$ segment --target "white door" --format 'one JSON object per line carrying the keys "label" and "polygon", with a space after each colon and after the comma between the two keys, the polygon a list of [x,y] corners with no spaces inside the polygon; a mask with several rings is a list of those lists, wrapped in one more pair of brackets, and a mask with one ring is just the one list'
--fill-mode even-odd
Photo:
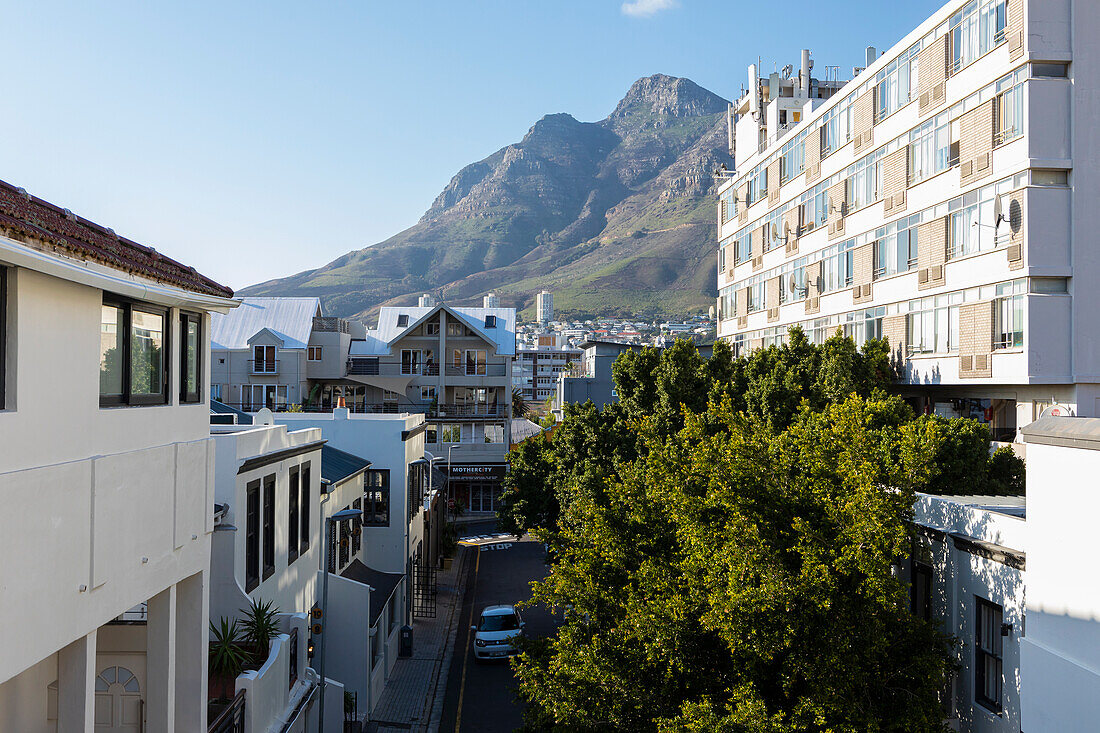
{"label": "white door", "polygon": [[100,671],[95,680],[95,695],[94,730],[98,733],[139,733],[142,729],[142,715],[143,711],[141,683],[130,668],[122,666],[109,666]]}

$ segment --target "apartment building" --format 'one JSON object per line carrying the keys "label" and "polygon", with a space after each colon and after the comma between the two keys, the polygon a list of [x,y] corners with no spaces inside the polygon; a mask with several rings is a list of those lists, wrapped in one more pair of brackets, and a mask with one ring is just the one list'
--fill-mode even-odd
{"label": "apartment building", "polygon": [[495,511],[506,466],[510,441],[512,369],[516,348],[514,308],[465,308],[438,304],[432,307],[381,307],[377,327],[367,331],[365,339],[351,341],[346,379],[365,387],[362,411],[427,414],[424,449],[431,456],[447,459],[449,496],[471,511]]}
{"label": "apartment building", "polygon": [[213,527],[213,445],[209,435],[208,395],[210,314],[233,308],[232,292],[158,252],[5,183],[0,183],[0,443],[0,491],[6,509],[0,517],[0,596],[0,729],[30,733],[79,730],[166,732],[206,730],[207,660],[210,544]]}
{"label": "apartment building", "polygon": [[343,397],[349,403],[362,400],[364,389],[344,380],[348,350],[352,339],[365,337],[365,326],[361,322],[324,316],[319,298],[243,297],[240,308],[213,318],[211,398],[247,412],[263,409],[284,410],[293,405],[317,409],[330,409]]}
{"label": "apartment building", "polygon": [[[867,66],[827,99],[813,99],[806,52],[796,86],[761,85],[750,69],[750,91],[736,103],[730,117],[737,169],[719,189],[719,334],[738,351],[780,343],[794,324],[819,343],[839,329],[857,340],[886,336],[894,349],[903,392],[923,411],[977,418],[990,426],[997,438],[1008,440],[1055,402],[1071,413],[1094,416],[1100,408],[1100,342],[1086,330],[1100,294],[1084,284],[1100,273],[1090,240],[1100,211],[1093,203],[1096,173],[1088,163],[1100,156],[1100,143],[1092,133],[1091,87],[1096,85],[1098,59],[1092,41],[1100,24],[1100,5],[1087,1],[953,0],[881,56],[869,49]],[[777,112],[805,96],[798,117],[789,115],[784,129]]]}
{"label": "apartment building", "polygon": [[581,349],[570,345],[565,337],[559,334],[535,336],[535,342],[518,346],[512,369],[512,385],[533,408],[538,408],[554,394],[559,375],[581,360],[583,353]]}
{"label": "apartment building", "polygon": [[581,344],[581,358],[576,371],[564,371],[559,373],[553,394],[552,411],[559,421],[564,419],[564,405],[569,404],[582,404],[591,400],[598,409],[610,403],[618,401],[612,370],[615,361],[622,352],[629,350],[638,351],[647,347],[643,345],[592,339],[588,339]]}
{"label": "apartment building", "polygon": [[554,318],[553,293],[544,289],[536,295],[536,320],[540,323],[544,324],[552,322]]}

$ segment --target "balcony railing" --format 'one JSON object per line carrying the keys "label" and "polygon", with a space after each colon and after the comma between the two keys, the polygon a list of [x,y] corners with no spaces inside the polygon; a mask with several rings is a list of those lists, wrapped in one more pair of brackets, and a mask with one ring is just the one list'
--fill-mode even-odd
{"label": "balcony railing", "polygon": [[[385,402],[381,403],[347,402],[346,407],[350,413],[365,414],[397,414],[404,413],[423,414],[435,418],[498,418],[505,417],[507,413],[507,405],[503,403],[489,404],[431,403]],[[303,405],[294,408],[307,413],[331,413],[337,405],[331,404]],[[265,405],[250,403],[223,403],[249,413]],[[268,405],[268,408],[276,412],[288,410],[285,403],[277,406]]]}
{"label": "balcony railing", "polygon": [[313,317],[313,330],[319,332],[327,332],[350,333],[350,326],[349,322],[343,319],[335,317]]}
{"label": "balcony railing", "polygon": [[249,362],[251,366],[251,373],[257,375],[265,374],[272,375],[278,373],[278,359],[268,360],[260,360],[250,359]]}
{"label": "balcony railing", "polygon": [[[412,364],[408,363],[381,363],[376,359],[356,358],[348,359],[346,368],[349,375],[388,376],[439,376],[441,366],[437,363]],[[500,377],[506,374],[507,364],[446,364],[445,369],[446,376],[481,376]]]}
{"label": "balcony railing", "polygon": [[223,710],[208,724],[208,733],[243,733],[245,726],[245,691],[241,690],[236,695],[231,704]]}

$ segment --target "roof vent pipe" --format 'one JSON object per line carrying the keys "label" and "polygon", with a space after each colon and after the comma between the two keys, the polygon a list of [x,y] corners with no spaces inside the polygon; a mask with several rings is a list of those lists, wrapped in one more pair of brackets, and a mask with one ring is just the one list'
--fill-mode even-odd
{"label": "roof vent pipe", "polygon": [[865,51],[865,68],[871,66],[878,57],[877,51],[874,46],[868,46]]}

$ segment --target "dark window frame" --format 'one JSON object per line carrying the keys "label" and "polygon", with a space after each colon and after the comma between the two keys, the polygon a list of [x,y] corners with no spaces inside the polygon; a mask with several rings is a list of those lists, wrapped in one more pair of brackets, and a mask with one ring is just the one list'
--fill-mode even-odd
{"label": "dark window frame", "polygon": [[311,542],[310,527],[311,523],[312,493],[311,470],[311,463],[307,461],[300,465],[300,487],[301,497],[299,505],[300,515],[299,550],[299,556],[306,554],[309,550]]}
{"label": "dark window frame", "polygon": [[363,509],[364,525],[374,527],[390,527],[391,508],[390,493],[390,471],[386,469],[368,469],[365,478]]}
{"label": "dark window frame", "polygon": [[262,562],[262,577],[265,581],[275,573],[275,541],[276,477],[274,473],[263,478],[262,536],[263,557]]}
{"label": "dark window frame", "polygon": [[[105,395],[101,393],[99,397],[101,407],[166,405],[170,403],[169,395],[172,372],[171,367],[171,308],[164,307],[111,294],[104,292],[101,305],[116,307],[122,311],[123,321],[117,331],[122,352],[121,368],[122,372],[122,393],[118,395]],[[147,394],[133,395],[132,390],[132,333],[132,315],[135,310],[142,313],[162,316],[162,321],[161,392],[157,394]]]}
{"label": "dark window frame", "polygon": [[[999,715],[1003,708],[1003,643],[1002,639],[1003,607],[975,595],[975,684],[974,695],[976,703]],[[986,659],[992,660],[996,673],[996,700],[985,695],[986,681]],[[983,612],[987,608],[989,612],[990,637],[993,641],[992,648],[987,649],[983,644],[983,634],[986,630],[983,626]]]}
{"label": "dark window frame", "polygon": [[250,592],[258,586],[260,581],[260,498],[259,494],[261,481],[257,479],[248,483],[246,487],[245,514],[245,542],[246,546],[245,557],[245,574],[246,578],[245,587],[246,592]]}
{"label": "dark window frame", "polygon": [[299,536],[301,520],[300,515],[300,469],[297,465],[289,469],[288,492],[288,566],[294,562],[299,556]]}
{"label": "dark window frame", "polygon": [[[933,576],[932,567],[926,563],[915,560],[911,562],[911,610],[913,614],[927,621],[931,621],[931,599],[933,583]],[[923,590],[923,604],[918,591],[918,586]]]}
{"label": "dark window frame", "polygon": [[[203,401],[204,388],[203,377],[204,348],[203,335],[203,319],[202,314],[181,310],[179,319],[180,329],[180,404],[187,404],[199,403]],[[192,392],[187,392],[187,384],[189,368],[187,354],[187,327],[191,322],[196,325],[198,342],[195,365],[195,378],[196,390]]]}

